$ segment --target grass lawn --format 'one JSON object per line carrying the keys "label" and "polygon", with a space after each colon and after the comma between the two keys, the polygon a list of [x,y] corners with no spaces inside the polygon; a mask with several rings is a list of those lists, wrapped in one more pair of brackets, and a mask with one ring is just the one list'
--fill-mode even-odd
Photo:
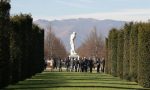
{"label": "grass lawn", "polygon": [[15,85],[11,85],[6,88],[6,90],[142,90],[142,87],[138,85],[134,82],[130,82],[123,80],[118,79],[120,78],[114,77],[113,77],[110,75],[105,74],[101,73],[89,73],[71,72],[49,72],[45,71],[45,72],[38,74],[30,79],[26,79],[25,81],[21,81]]}

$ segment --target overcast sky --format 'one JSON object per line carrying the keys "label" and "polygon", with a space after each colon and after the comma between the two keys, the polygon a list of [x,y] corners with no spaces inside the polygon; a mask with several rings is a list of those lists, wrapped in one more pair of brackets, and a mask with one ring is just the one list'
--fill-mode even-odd
{"label": "overcast sky", "polygon": [[91,18],[103,20],[104,19],[124,20],[127,21],[148,21],[146,20],[150,19],[150,0],[11,0],[11,15],[13,15],[21,13],[31,13],[34,19],[35,20],[40,19],[55,20],[55,19],[59,20],[63,19],[80,18]]}

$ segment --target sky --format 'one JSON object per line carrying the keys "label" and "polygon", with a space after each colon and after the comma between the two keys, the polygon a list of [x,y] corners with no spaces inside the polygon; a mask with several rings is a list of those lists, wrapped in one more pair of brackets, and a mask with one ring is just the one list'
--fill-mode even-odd
{"label": "sky", "polygon": [[91,18],[100,20],[109,19],[127,21],[148,21],[149,18],[150,20],[150,0],[11,0],[11,15],[14,15],[22,13],[29,14],[31,14],[34,20],[42,19],[51,20],[60,20],[64,19],[81,18]]}

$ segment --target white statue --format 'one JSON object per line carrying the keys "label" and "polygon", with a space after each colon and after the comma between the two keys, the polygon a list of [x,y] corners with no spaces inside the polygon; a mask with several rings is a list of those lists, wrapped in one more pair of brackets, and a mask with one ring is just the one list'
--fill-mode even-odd
{"label": "white statue", "polygon": [[70,50],[71,55],[76,55],[78,53],[75,52],[75,48],[74,41],[76,37],[76,33],[74,32],[70,35],[70,39],[71,51]]}

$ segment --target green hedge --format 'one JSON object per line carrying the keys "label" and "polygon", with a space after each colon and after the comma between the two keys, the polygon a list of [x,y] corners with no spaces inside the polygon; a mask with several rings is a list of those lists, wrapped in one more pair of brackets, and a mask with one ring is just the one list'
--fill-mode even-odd
{"label": "green hedge", "polygon": [[9,19],[10,21],[9,15],[10,5],[9,3],[4,1],[0,1],[0,87],[3,87],[9,84],[10,82],[10,66],[9,55],[10,57],[9,52],[9,31],[10,27],[9,29],[10,22]]}
{"label": "green hedge", "polygon": [[143,25],[139,27],[138,40],[139,57],[137,58],[139,58],[138,63],[139,68],[138,69],[138,82],[141,86],[146,87],[150,87],[150,23],[146,23],[148,24],[141,24]]}
{"label": "green hedge", "polygon": [[111,62],[112,64],[111,69],[111,73],[113,76],[117,76],[117,51],[118,37],[118,31],[115,29],[110,30],[112,31],[111,36],[111,51],[112,49],[111,54]]}
{"label": "green hedge", "polygon": [[130,73],[129,71],[130,75],[132,81],[136,81],[137,83],[137,77],[138,63],[138,27],[139,25],[138,24],[134,24],[131,28],[130,39]]}
{"label": "green hedge", "polygon": [[[37,26],[32,24],[32,17],[29,15],[25,15],[21,14],[21,15],[14,16],[12,19],[12,25],[13,29],[11,35],[11,49],[10,49],[12,53],[11,54],[11,60],[15,62],[16,62],[17,65],[16,66],[15,64],[16,68],[15,71],[20,73],[17,75],[19,76],[13,76],[19,78],[19,80],[24,80],[24,79],[42,71],[44,68],[44,48],[44,30],[41,29]],[[18,70],[16,70],[17,69],[18,67]]]}
{"label": "green hedge", "polygon": [[117,73],[119,77],[123,79],[123,57],[124,47],[123,49],[124,45],[124,32],[125,31],[121,30],[119,31],[118,32],[118,42],[117,55]]}
{"label": "green hedge", "polygon": [[16,83],[21,80],[23,80],[43,71],[45,67],[44,54],[44,30],[41,29],[37,26],[32,24],[32,17],[29,15],[25,14],[17,15],[13,17],[12,16],[10,20],[9,12],[10,8],[9,0],[2,0],[4,1],[0,1],[0,89],[10,84],[12,84]]}
{"label": "green hedge", "polygon": [[134,23],[129,23],[130,24],[126,24],[124,27],[124,51],[123,64],[123,78],[127,80],[130,80],[131,79],[129,74],[130,66],[130,36],[131,28],[133,24]]}
{"label": "green hedge", "polygon": [[[44,66],[45,62],[43,56],[44,58],[44,30],[40,29],[38,26],[34,25],[33,26],[33,33],[34,31],[33,36],[36,36],[34,37],[35,39],[31,42],[35,42],[32,44],[36,44],[32,46],[34,46],[33,49],[34,55],[33,53],[34,58],[33,56],[34,60],[33,58],[34,61],[35,59],[34,64],[36,66],[38,67],[33,67],[35,68],[33,69],[37,72],[35,73],[39,73],[43,71],[45,67]],[[38,63],[37,61],[38,59]],[[39,38],[36,38],[37,37]]]}
{"label": "green hedge", "polygon": [[21,80],[23,80],[43,71],[45,67],[44,54],[44,30],[41,29],[37,26],[32,24],[32,18],[30,15],[26,14],[17,15],[13,17],[12,16],[10,20],[9,13],[10,6],[9,2],[5,1],[4,2],[0,1],[0,45],[0,89],[10,84],[12,84],[16,83]]}
{"label": "green hedge", "polygon": [[109,64],[108,63],[108,38],[106,38],[105,41],[105,54],[106,52],[105,59],[105,71],[108,75],[109,72],[108,67]]}
{"label": "green hedge", "polygon": [[[21,61],[19,61],[20,65],[19,70],[20,68],[19,72],[20,70],[20,79],[23,80],[27,77],[28,77],[30,69],[29,70],[30,66],[30,56],[29,58],[30,53],[29,51],[31,48],[30,49],[31,45],[30,47],[31,40],[30,42],[31,36],[30,34],[32,30],[32,19],[29,15],[25,15],[21,14],[20,16],[18,15],[17,15],[12,18],[12,22],[17,25],[12,28],[17,32],[19,33],[17,34],[20,40],[17,42],[15,42],[19,44],[15,45],[16,46],[18,45],[21,52],[20,53],[19,59],[21,59]],[[13,50],[16,51],[16,49]],[[15,57],[14,60],[16,60]],[[13,55],[13,52],[12,53]]]}
{"label": "green hedge", "polygon": [[105,63],[108,63],[108,73],[111,74],[111,68],[112,70],[111,66],[112,68],[112,61],[111,63],[112,59],[111,60],[112,52],[111,54],[112,50],[112,46],[111,48],[112,42],[111,43],[112,34],[111,36],[112,31],[109,32],[108,41],[108,62]]}
{"label": "green hedge", "polygon": [[15,21],[16,20],[11,20],[12,30],[11,28],[10,35],[10,42],[11,40],[10,45],[10,54],[11,68],[12,79],[11,80],[12,83],[15,83],[19,81],[21,77],[20,74],[21,76],[21,69],[20,71],[21,65],[22,53],[21,46],[23,43],[20,37],[21,37],[22,33],[21,35],[21,31],[19,27],[20,27],[20,26],[19,22]]}
{"label": "green hedge", "polygon": [[[106,63],[108,63],[108,72],[110,68],[111,69],[111,73],[114,77],[116,73],[115,71],[117,66],[117,74],[120,78],[121,78],[138,82],[139,85],[150,88],[150,23],[131,23],[133,22],[126,24],[125,25],[123,29],[124,30],[117,31],[116,29],[112,29],[109,33],[108,40],[108,48],[108,52],[106,52],[106,55],[108,55],[108,60],[106,60]],[[118,32],[118,37],[116,40],[116,36]],[[117,59],[116,59],[115,55],[117,55]],[[116,44],[117,42],[118,40],[118,44]],[[117,62],[117,65],[116,64]]]}

